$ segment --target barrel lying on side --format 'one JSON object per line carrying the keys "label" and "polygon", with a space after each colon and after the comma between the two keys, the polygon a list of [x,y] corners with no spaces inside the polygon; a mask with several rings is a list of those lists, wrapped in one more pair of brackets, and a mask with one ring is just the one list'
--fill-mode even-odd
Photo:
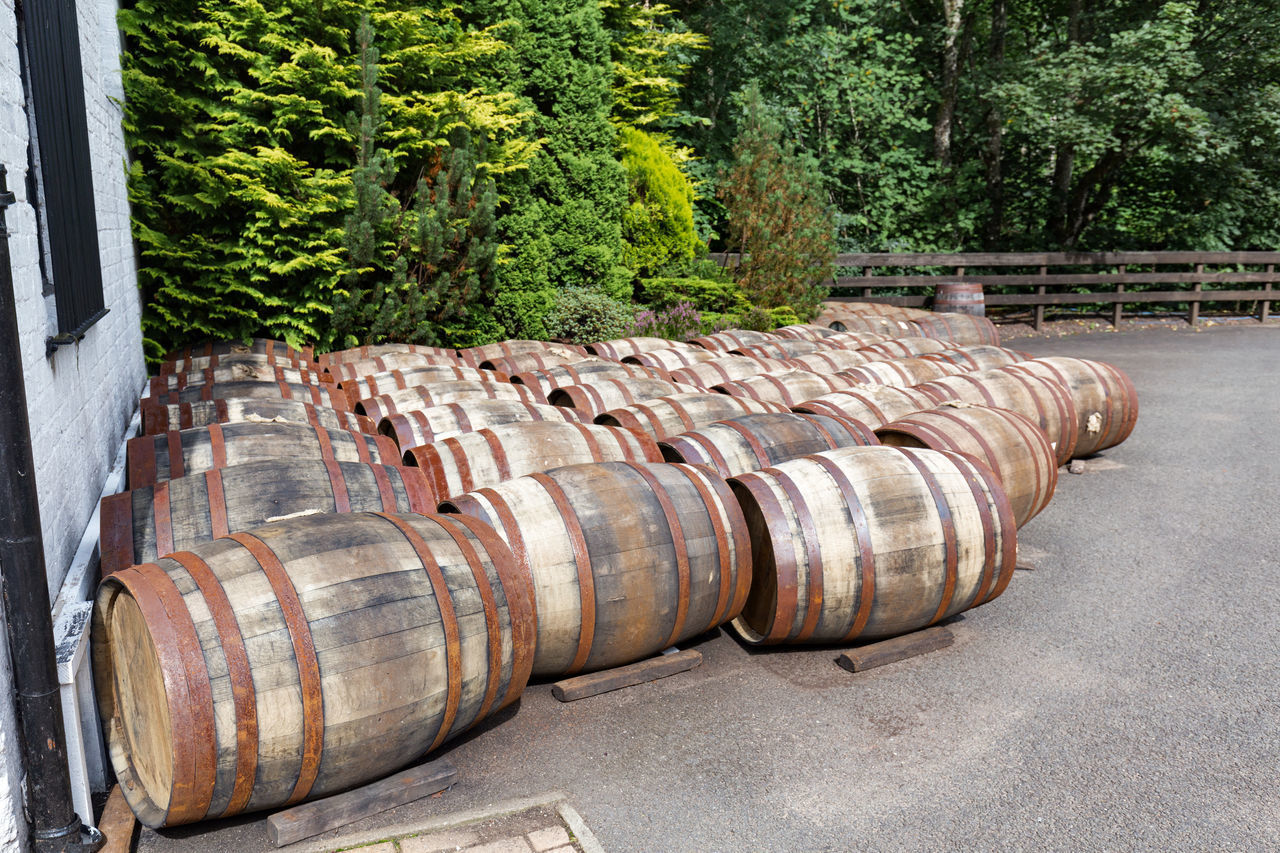
{"label": "barrel lying on side", "polygon": [[817,452],[848,446],[867,446],[879,443],[871,429],[853,420],[827,415],[784,413],[763,413],[737,416],[668,438],[659,445],[667,461],[709,465],[726,478],[768,467],[795,458]]}
{"label": "barrel lying on side", "polygon": [[395,369],[382,373],[370,374],[355,378],[342,380],[339,384],[351,407],[363,399],[398,390],[419,386],[458,381],[473,381],[495,383],[508,383],[510,378],[506,373],[465,366],[448,366],[435,365],[411,368],[406,370]]}
{"label": "barrel lying on side", "polygon": [[904,337],[870,344],[863,347],[861,351],[869,355],[871,360],[894,359],[908,358],[947,349],[947,344],[937,340],[928,338]]}
{"label": "barrel lying on side", "polygon": [[583,412],[587,417],[592,418],[609,410],[672,394],[695,391],[695,387],[657,379],[601,379],[589,381],[582,384],[562,386],[548,393],[548,402],[554,405],[569,407]]}
{"label": "barrel lying on side", "polygon": [[506,383],[461,380],[435,383],[392,391],[360,400],[351,407],[358,413],[367,415],[377,422],[391,414],[454,402],[487,399],[517,400],[529,403],[547,404],[546,396],[536,387]]}
{"label": "barrel lying on side", "polygon": [[304,514],[370,511],[399,512],[431,512],[437,502],[421,469],[325,460],[273,460],[221,468],[127,491],[102,499],[100,511],[101,568],[103,575],[272,521]]}
{"label": "barrel lying on side", "polygon": [[834,331],[825,326],[816,324],[793,324],[776,329],[773,333],[780,337],[813,340],[821,340],[832,335]]}
{"label": "barrel lying on side", "polygon": [[709,350],[728,351],[778,339],[778,336],[767,332],[739,329],[731,329],[721,332],[696,338],[689,342]]}
{"label": "barrel lying on side", "polygon": [[1124,372],[1107,363],[1067,357],[1051,357],[1023,361],[1007,368],[1007,372],[1024,373],[1058,381],[1069,390],[1077,413],[1078,436],[1073,455],[1085,456],[1119,444],[1131,434],[1138,417],[1138,400],[1135,386]]}
{"label": "barrel lying on side", "polygon": [[201,369],[209,365],[192,366],[197,359],[208,359],[229,355],[253,354],[266,356],[271,364],[291,365],[302,365],[314,362],[314,354],[311,346],[296,350],[281,341],[268,339],[252,339],[248,344],[238,341],[207,342],[175,350],[165,354],[160,373],[185,372],[192,369]]}
{"label": "barrel lying on side", "polygon": [[410,370],[426,367],[458,367],[464,365],[455,357],[409,352],[390,352],[384,354],[351,361],[332,362],[324,366],[324,370],[338,382],[347,381],[374,374],[383,373],[394,370]]}
{"label": "barrel lying on side", "polygon": [[214,423],[265,422],[308,424],[329,429],[343,429],[371,433],[376,432],[376,425],[369,417],[324,406],[316,406],[296,400],[276,400],[257,398],[221,399],[162,405],[146,400],[142,400],[141,411],[144,434],[155,434],[203,426]]}
{"label": "barrel lying on side", "polygon": [[931,313],[926,316],[916,318],[914,321],[925,336],[962,345],[1000,345],[999,334],[994,325],[985,317],[968,314],[948,313]]}
{"label": "barrel lying on side", "polygon": [[570,466],[518,479],[442,502],[441,511],[460,512],[494,525],[533,580],[538,621],[534,674],[557,675],[608,668],[635,661],[724,623],[740,611],[750,582],[749,541],[740,511],[724,481],[696,465],[609,463]]}
{"label": "barrel lying on side", "polygon": [[629,338],[615,339],[586,345],[585,348],[588,353],[616,361],[621,361],[624,357],[636,355],[654,350],[663,349],[680,348],[692,346],[663,338],[653,337],[631,337]]}
{"label": "barrel lying on side", "polygon": [[870,361],[862,365],[841,372],[837,375],[858,384],[879,384],[910,387],[937,379],[963,372],[963,368],[948,362],[932,360],[916,357],[907,357],[892,360],[878,361]]}
{"label": "barrel lying on side", "polygon": [[276,807],[328,795],[392,772],[517,699],[528,680],[532,656],[532,590],[505,543],[485,526],[457,516],[356,514],[343,516],[316,515],[268,525],[114,574],[99,587],[92,629],[95,683],[113,767],[125,798],[144,825],[154,828]]}
{"label": "barrel lying on side", "polygon": [[761,358],[769,358],[783,360],[823,350],[819,342],[809,339],[785,338],[777,338],[748,346],[738,347],[729,351],[733,354]]}
{"label": "barrel lying on side", "polygon": [[147,405],[169,405],[218,399],[244,399],[249,398],[295,400],[318,407],[325,406],[343,411],[349,408],[345,395],[333,385],[327,383],[313,385],[301,383],[252,380],[210,383],[153,395],[148,398]]}
{"label": "barrel lying on side", "polygon": [[582,415],[574,410],[553,405],[528,403],[517,400],[493,400],[483,399],[421,408],[386,416],[378,424],[378,432],[392,438],[402,450],[423,445],[482,428],[517,422],[555,421],[577,423],[582,422]]}
{"label": "barrel lying on side", "polygon": [[132,489],[208,470],[270,459],[331,459],[338,461],[395,464],[400,462],[401,455],[393,440],[383,436],[288,423],[241,423],[224,425],[214,424],[192,429],[145,436],[130,440],[126,444],[128,488]]}
{"label": "barrel lying on side", "polygon": [[559,365],[598,361],[598,357],[586,354],[580,347],[561,347],[532,351],[499,358],[490,358],[479,363],[480,367],[511,375],[532,370],[546,369]]}
{"label": "barrel lying on side", "polygon": [[742,356],[720,356],[695,364],[670,371],[669,377],[672,381],[702,388],[709,388],[723,383],[736,381],[773,372],[792,372],[797,368],[788,362],[769,359],[759,359]]}
{"label": "barrel lying on side", "polygon": [[694,365],[701,362],[723,357],[723,352],[698,348],[681,347],[646,351],[638,354],[623,357],[622,362],[649,367],[669,372],[677,369]]}
{"label": "barrel lying on side", "polygon": [[597,360],[563,365],[515,374],[510,379],[511,383],[535,386],[548,396],[557,388],[573,385],[590,383],[602,379],[669,379],[666,370],[639,365]]}
{"label": "barrel lying on side", "polygon": [[314,367],[300,366],[259,364],[248,362],[234,362],[204,369],[163,374],[151,378],[147,383],[150,395],[159,395],[198,386],[239,382],[282,382],[309,385],[314,385],[331,382],[332,378]]}
{"label": "barrel lying on side", "polygon": [[1010,410],[965,404],[952,404],[914,413],[879,428],[874,432],[883,445],[926,448],[966,454],[979,460],[995,473],[1008,497],[1018,528],[1047,507],[1057,485],[1057,466],[1053,449],[1043,431],[1028,418]]}
{"label": "barrel lying on side", "polygon": [[915,389],[884,385],[863,385],[848,389],[829,393],[797,405],[792,410],[802,413],[826,414],[847,417],[869,426],[874,427],[890,422],[912,412],[934,407],[936,401],[928,395]]}
{"label": "barrel lying on side", "polygon": [[864,364],[873,359],[860,351],[835,348],[828,348],[811,354],[798,356],[788,360],[787,364],[797,369],[817,372],[827,374],[842,371]]}
{"label": "barrel lying on side", "polygon": [[713,386],[713,390],[733,396],[780,403],[789,407],[818,396],[856,384],[855,380],[840,374],[822,374],[811,371],[794,370],[789,372],[764,374]]}
{"label": "barrel lying on side", "polygon": [[318,363],[324,366],[336,365],[364,361],[380,357],[407,354],[425,356],[440,363],[452,363],[458,360],[458,354],[451,349],[414,344],[398,343],[367,345],[321,354],[317,358]]}
{"label": "barrel lying on side", "polygon": [[422,468],[440,500],[526,475],[574,464],[615,461],[642,462],[662,462],[663,457],[655,441],[647,434],[615,427],[576,423],[543,421],[534,423],[513,423],[470,432],[404,451],[404,463]]}
{"label": "barrel lying on side", "polygon": [[575,350],[585,354],[585,349],[551,342],[528,340],[507,340],[458,350],[457,355],[464,363],[479,367],[483,362],[493,359],[504,358],[530,352],[538,352],[550,349],[566,349]]}
{"label": "barrel lying on side", "polygon": [[1027,360],[1029,356],[1017,351],[997,346],[985,345],[971,345],[969,346],[959,346],[923,355],[926,359],[950,362],[970,372],[977,372],[1001,367]]}
{"label": "barrel lying on side", "polygon": [[610,410],[596,417],[595,422],[603,425],[624,427],[646,432],[658,440],[707,425],[716,421],[742,414],[765,412],[788,412],[787,408],[781,404],[713,393],[680,393]]}
{"label": "barrel lying on side", "polygon": [[734,627],[750,643],[831,643],[890,636],[915,630],[996,598],[1010,581],[1016,561],[1016,528],[1008,500],[991,470],[960,454],[886,447],[851,447],[806,456],[729,480],[751,531],[753,576],[749,598]]}

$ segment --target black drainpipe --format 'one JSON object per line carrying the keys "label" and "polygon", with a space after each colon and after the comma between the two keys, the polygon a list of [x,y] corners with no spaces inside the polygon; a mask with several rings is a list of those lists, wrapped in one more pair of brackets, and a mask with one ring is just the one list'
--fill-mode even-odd
{"label": "black drainpipe", "polygon": [[97,830],[83,826],[73,807],[55,660],[51,613],[20,346],[4,209],[16,201],[7,188],[6,168],[0,164],[0,571],[7,638],[12,667],[26,787],[26,804],[31,848],[38,853],[79,853],[100,848],[105,841]]}

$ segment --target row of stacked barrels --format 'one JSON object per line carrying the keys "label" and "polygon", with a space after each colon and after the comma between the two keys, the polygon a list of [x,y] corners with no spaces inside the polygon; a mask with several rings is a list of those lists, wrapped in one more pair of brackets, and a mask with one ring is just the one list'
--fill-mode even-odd
{"label": "row of stacked barrels", "polygon": [[391,772],[516,700],[530,678],[570,675],[631,663],[728,623],[747,644],[846,643],[907,633],[996,598],[1010,582],[1016,560],[1016,530],[1048,505],[1061,463],[1120,443],[1135,426],[1138,399],[1127,377],[1110,365],[1073,358],[1035,359],[1001,346],[986,318],[849,304],[829,306],[818,322],[768,333],[732,330],[685,342],[635,337],[583,347],[515,340],[458,351],[393,343],[319,355],[271,341],[209,345],[171,354],[141,400],[144,434],[127,444],[127,490],[101,504],[102,568],[93,632],[96,683],[115,771],[129,803],[146,826],[175,825],[321,797]]}

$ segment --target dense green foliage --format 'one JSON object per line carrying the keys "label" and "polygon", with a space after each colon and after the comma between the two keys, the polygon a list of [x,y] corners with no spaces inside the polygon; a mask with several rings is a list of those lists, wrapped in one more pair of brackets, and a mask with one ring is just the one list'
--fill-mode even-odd
{"label": "dense green foliage", "polygon": [[[1264,0],[671,0],[670,5],[612,0],[479,0],[473,3],[329,0],[129,0],[121,14],[131,195],[150,353],[196,338],[262,334],[329,345],[396,338],[464,345],[504,337],[578,337],[629,322],[632,301],[692,328],[683,303],[703,327],[725,322],[762,325],[806,313],[819,294],[804,283],[827,265],[832,250],[1273,249],[1280,239],[1280,15]],[[699,257],[738,245],[754,256],[733,278]]]}

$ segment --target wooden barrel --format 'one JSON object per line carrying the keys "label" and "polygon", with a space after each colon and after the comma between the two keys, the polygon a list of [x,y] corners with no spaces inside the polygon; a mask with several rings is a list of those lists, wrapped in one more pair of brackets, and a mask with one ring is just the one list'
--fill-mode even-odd
{"label": "wooden barrel", "polygon": [[312,346],[295,349],[278,340],[255,338],[246,343],[239,341],[228,341],[208,342],[174,350],[166,354],[163,360],[170,368],[166,370],[163,365],[160,372],[184,372],[202,367],[188,366],[195,359],[205,359],[233,354],[254,354],[267,356],[272,364],[288,364],[301,365],[315,361]]}
{"label": "wooden barrel", "polygon": [[740,356],[727,356],[708,360],[671,371],[668,376],[672,381],[703,388],[773,372],[789,372],[797,369],[787,362],[768,359],[758,359]]}
{"label": "wooden barrel", "polygon": [[663,370],[631,364],[601,360],[570,364],[516,374],[510,378],[511,383],[535,386],[548,396],[554,389],[570,385],[587,384],[603,379],[649,378],[667,380],[669,375]]}
{"label": "wooden barrel", "polygon": [[882,444],[889,446],[928,448],[966,454],[979,460],[995,473],[1008,497],[1018,528],[1047,507],[1057,485],[1057,465],[1054,452],[1044,432],[1028,418],[1010,410],[956,403],[912,414],[876,429],[875,433]]}
{"label": "wooden barrel", "polygon": [[324,369],[339,383],[372,375],[386,373],[393,370],[408,371],[429,367],[446,368],[466,367],[461,361],[451,356],[434,356],[418,353],[389,353],[380,356],[348,362],[328,364]]}
{"label": "wooden barrel", "polygon": [[155,396],[210,384],[224,384],[232,382],[255,382],[286,383],[308,385],[328,384],[333,382],[333,378],[315,368],[304,366],[298,367],[235,362],[201,370],[164,374],[152,377],[148,380],[148,395]]}
{"label": "wooden barrel", "polygon": [[898,419],[913,412],[934,407],[937,403],[932,397],[915,389],[883,385],[863,385],[826,394],[795,406],[793,410],[799,413],[826,414],[850,418],[873,428]]}
{"label": "wooden barrel", "polygon": [[1044,431],[1054,449],[1055,458],[1060,466],[1070,460],[1078,439],[1077,415],[1069,390],[1059,381],[1029,374],[993,370],[974,373],[963,373],[918,385],[916,390],[928,395],[938,404],[950,401],[958,401],[1012,410],[1029,418]]}
{"label": "wooden barrel", "polygon": [[309,516],[268,525],[111,575],[99,587],[92,628],[94,680],[113,767],[126,800],[144,825],[155,828],[266,809],[330,795],[387,774],[427,753],[518,698],[528,680],[533,652],[533,591],[506,544],[487,526],[459,516],[358,514]]}
{"label": "wooden barrel", "polygon": [[310,385],[301,383],[266,381],[234,381],[204,384],[159,394],[152,394],[148,399],[148,405],[173,405],[182,403],[220,399],[228,400],[249,398],[295,400],[319,407],[325,406],[342,411],[349,409],[344,393],[331,384]]}
{"label": "wooden barrel", "polygon": [[582,384],[562,386],[549,393],[547,400],[553,405],[569,407],[582,411],[588,420],[609,410],[672,394],[697,391],[697,387],[656,379],[612,379],[604,378],[591,380]]}
{"label": "wooden barrel", "polygon": [[784,338],[777,339],[730,350],[730,354],[748,356],[758,358],[766,358],[784,360],[811,353],[820,351],[824,348],[820,342],[808,339]]}
{"label": "wooden barrel", "polygon": [[1049,357],[1023,361],[1005,369],[1009,372],[1020,372],[1058,381],[1069,390],[1077,415],[1077,441],[1073,451],[1073,456],[1082,457],[1119,444],[1131,434],[1138,417],[1138,399],[1134,385],[1123,371],[1107,363],[1067,357]]}
{"label": "wooden barrel", "polygon": [[907,306],[897,306],[885,303],[857,301],[826,301],[819,316],[842,315],[869,316],[873,317],[882,316],[887,317],[912,319],[931,312]]}
{"label": "wooden barrel", "polygon": [[543,421],[534,423],[512,423],[463,434],[420,447],[410,448],[404,453],[404,463],[422,468],[440,500],[519,477],[570,465],[592,462],[626,461],[631,462],[663,462],[663,456],[653,438],[645,433],[601,425]]}
{"label": "wooden barrel", "polygon": [[804,370],[828,374],[845,370],[862,365],[871,360],[867,355],[859,351],[833,348],[823,350],[789,359],[786,363],[796,369]]}
{"label": "wooden barrel", "polygon": [[691,339],[691,343],[709,350],[728,351],[777,339],[776,335],[767,332],[739,329],[731,329],[726,331]]}
{"label": "wooden barrel", "polygon": [[536,387],[507,383],[494,383],[470,380],[435,383],[396,390],[358,401],[352,407],[357,413],[366,414],[377,422],[391,414],[453,402],[486,399],[507,399],[539,404],[547,403],[545,395]]}
{"label": "wooden barrel", "polygon": [[845,331],[836,333],[823,339],[824,348],[821,352],[827,352],[832,349],[836,348],[848,350],[858,350],[868,345],[892,339],[886,336],[866,331]]}
{"label": "wooden barrel", "polygon": [[349,405],[353,406],[363,399],[398,390],[420,386],[430,386],[442,382],[474,381],[494,383],[508,383],[510,378],[506,373],[463,365],[457,366],[447,366],[437,365],[418,367],[406,370],[395,369],[390,371],[342,381],[339,385],[346,396]]}
{"label": "wooden barrel", "polygon": [[434,512],[436,500],[421,469],[316,459],[262,461],[207,471],[127,491],[103,499],[100,506],[101,567],[103,575],[223,536],[291,516],[319,513],[373,511],[398,512]]}
{"label": "wooden barrel", "polygon": [[538,627],[533,673],[550,676],[609,668],[641,659],[726,622],[740,611],[750,582],[749,541],[741,513],[724,480],[699,466],[614,462],[570,466],[517,479],[443,502],[440,510],[468,514],[492,525],[509,544],[533,582]]}
{"label": "wooden barrel", "polygon": [[846,379],[856,384],[879,384],[909,387],[959,373],[966,372],[961,367],[947,362],[925,359],[917,357],[867,362],[860,366],[841,371],[835,375]]}
{"label": "wooden barrel", "polygon": [[597,361],[598,357],[585,354],[580,348],[572,348],[561,346],[531,352],[527,352],[499,358],[486,359],[480,363],[480,367],[511,375],[528,371],[545,369],[559,365]]}
{"label": "wooden barrel", "polygon": [[839,374],[825,375],[810,371],[795,370],[784,373],[771,373],[720,384],[713,386],[713,390],[724,394],[780,403],[789,408],[806,400],[853,385],[856,381]]}
{"label": "wooden barrel", "polygon": [[969,372],[975,372],[994,369],[1027,360],[1029,356],[1021,352],[1001,347],[988,345],[974,345],[950,348],[920,356],[925,359],[950,362]]}
{"label": "wooden barrel", "polygon": [[982,283],[944,282],[936,285],[933,306],[934,312],[965,314],[985,317],[985,302]]}
{"label": "wooden barrel", "polygon": [[377,426],[378,433],[392,437],[401,449],[427,444],[478,429],[516,422],[558,421],[575,423],[583,421],[582,414],[572,409],[546,404],[533,404],[518,400],[490,400],[484,399],[426,407],[389,415],[381,419]]}
{"label": "wooden barrel", "polygon": [[126,444],[128,488],[133,489],[209,470],[271,459],[331,459],[337,461],[399,465],[401,455],[394,441],[385,436],[290,423],[237,423],[217,424],[131,439]]}
{"label": "wooden barrel", "polygon": [[904,337],[866,345],[859,350],[869,356],[871,360],[910,358],[947,349],[947,344],[928,338]]}
{"label": "wooden barrel", "polygon": [[837,333],[823,325],[815,324],[793,324],[776,329],[773,333],[781,337],[814,340],[820,340]]}
{"label": "wooden barrel", "polygon": [[1000,342],[998,332],[990,320],[983,317],[966,314],[934,314],[914,320],[922,335],[962,345],[989,345],[998,346]]}
{"label": "wooden barrel", "polygon": [[416,344],[396,343],[360,346],[318,355],[317,360],[321,365],[330,366],[364,361],[380,357],[395,356],[406,354],[423,356],[445,364],[456,363],[458,356],[456,351],[451,349]]}
{"label": "wooden barrel", "polygon": [[979,462],[957,454],[889,447],[849,447],[806,456],[729,480],[751,531],[753,578],[747,602],[734,627],[749,644],[840,643],[891,636],[919,629],[998,597],[1012,577],[1016,560],[1016,528],[1008,499],[994,474]]}
{"label": "wooden barrel", "polygon": [[839,332],[873,333],[887,339],[924,336],[922,328],[913,320],[884,316],[867,316],[848,314],[833,319],[828,323],[829,327]]}
{"label": "wooden barrel", "polygon": [[144,434],[155,434],[203,426],[214,423],[264,422],[309,424],[330,429],[343,429],[371,433],[376,432],[376,423],[365,416],[324,406],[317,407],[300,401],[242,398],[229,400],[221,399],[164,405],[158,405],[144,399],[141,409]]}
{"label": "wooden barrel", "polygon": [[632,337],[628,338],[616,339],[585,345],[587,353],[615,361],[621,361],[624,357],[642,354],[653,350],[692,347],[692,345],[657,337]]}
{"label": "wooden barrel", "polygon": [[296,370],[307,369],[319,369],[316,364],[305,359],[289,358],[257,353],[228,353],[205,356],[196,356],[163,362],[157,367],[160,376],[187,374],[234,365],[251,365],[258,368],[269,370],[275,367],[283,367]]}
{"label": "wooden barrel", "polygon": [[611,426],[619,426],[646,432],[658,440],[707,425],[716,421],[743,414],[767,412],[787,412],[787,408],[781,404],[715,393],[681,393],[613,409],[595,417],[595,423]]}
{"label": "wooden barrel", "polygon": [[709,465],[725,478],[757,470],[812,453],[849,446],[867,446],[879,443],[869,427],[850,419],[825,415],[786,413],[764,413],[737,416],[668,438],[659,445],[666,461]]}
{"label": "wooden barrel", "polygon": [[570,345],[558,344],[554,342],[526,340],[508,340],[457,350],[458,357],[464,362],[473,366],[481,366],[482,362],[492,359],[503,358],[529,352],[537,352],[549,349],[573,349],[585,354],[585,349]]}
{"label": "wooden barrel", "polygon": [[723,352],[698,348],[668,348],[670,349],[653,350],[634,355],[624,356],[622,362],[628,364],[635,364],[665,371],[670,371],[723,357]]}

